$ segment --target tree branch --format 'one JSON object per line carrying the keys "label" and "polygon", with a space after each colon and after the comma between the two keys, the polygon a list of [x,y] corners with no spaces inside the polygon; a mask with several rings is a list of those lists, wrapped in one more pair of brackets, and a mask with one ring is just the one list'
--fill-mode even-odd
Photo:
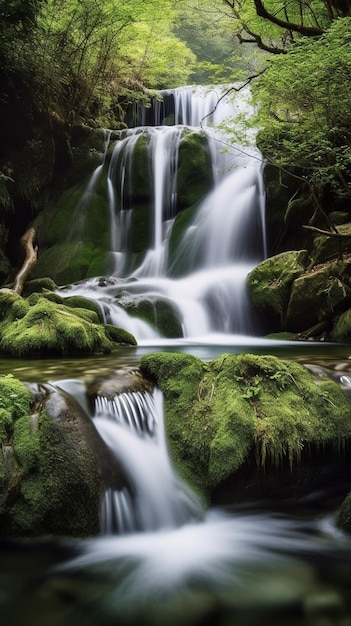
{"label": "tree branch", "polygon": [[33,247],[33,242],[35,238],[36,234],[35,228],[29,228],[24,234],[21,238],[20,242],[25,251],[25,258],[23,264],[21,268],[17,274],[14,282],[13,291],[21,296],[26,278],[37,260],[37,252],[38,248],[37,246]]}
{"label": "tree branch", "polygon": [[329,231],[315,227],[308,225],[303,225],[303,229],[311,231],[317,234],[323,235],[329,237],[341,239],[341,238],[346,239],[348,238],[351,239],[351,234],[347,234],[338,232],[337,230],[334,232]]}
{"label": "tree branch", "polygon": [[258,16],[263,18],[277,25],[282,28],[299,33],[306,36],[319,36],[323,34],[324,30],[318,27],[306,26],[302,24],[298,24],[283,20],[268,12],[263,4],[262,0],[253,0],[254,2],[256,12]]}
{"label": "tree branch", "polygon": [[219,104],[227,95],[233,91],[238,92],[242,90],[243,89],[255,79],[266,71],[267,68],[265,68],[253,75],[249,76],[245,82],[239,87],[232,86],[220,97],[218,99],[214,108],[201,119],[200,125],[202,128],[202,124],[205,119],[213,114],[216,110],[219,105]]}

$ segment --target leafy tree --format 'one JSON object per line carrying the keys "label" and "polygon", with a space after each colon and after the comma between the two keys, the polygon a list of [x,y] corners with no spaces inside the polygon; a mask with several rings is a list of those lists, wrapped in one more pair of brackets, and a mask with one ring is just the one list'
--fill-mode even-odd
{"label": "leafy tree", "polygon": [[234,20],[236,34],[241,42],[256,44],[259,48],[275,54],[286,53],[293,43],[302,36],[313,37],[322,35],[336,17],[351,15],[351,0],[223,0]]}
{"label": "leafy tree", "polygon": [[240,71],[247,68],[243,55],[244,50],[240,46],[233,34],[232,21],[232,16],[227,15],[222,6],[213,0],[192,0],[185,2],[179,2],[177,6],[178,14],[175,31],[179,38],[183,40],[196,56],[196,64],[189,79],[196,84],[215,84],[232,81],[235,74],[239,78]]}

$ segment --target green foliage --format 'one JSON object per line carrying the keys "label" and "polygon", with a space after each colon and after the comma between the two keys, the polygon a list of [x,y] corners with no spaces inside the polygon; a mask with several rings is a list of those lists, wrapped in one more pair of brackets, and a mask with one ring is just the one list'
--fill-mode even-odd
{"label": "green foliage", "polygon": [[226,2],[227,10],[232,17],[235,30],[241,42],[254,44],[261,49],[274,54],[286,53],[294,43],[304,37],[312,37],[320,35],[330,24],[333,19],[344,14],[349,15],[347,3],[337,2],[330,2],[326,0],[263,0],[235,0]]}
{"label": "green foliage", "polygon": [[176,34],[183,40],[196,56],[196,63],[189,78],[193,83],[207,85],[231,82],[234,76],[237,81],[243,68],[247,68],[247,64],[243,60],[244,52],[243,48],[239,48],[239,43],[233,36],[233,17],[225,11],[223,6],[210,0],[204,0],[200,2],[196,0],[190,0],[190,2],[180,2],[178,6],[178,16],[175,29]]}
{"label": "green foliage", "polygon": [[340,196],[350,196],[351,134],[349,103],[351,98],[351,38],[350,17],[335,20],[321,38],[304,40],[294,45],[289,54],[271,58],[267,71],[259,79],[253,89],[256,103],[260,104],[254,122],[259,127],[263,129],[259,138],[259,143],[266,157],[282,168],[299,168],[312,188],[321,191],[327,187]]}
{"label": "green foliage", "polygon": [[11,421],[19,419],[24,416],[29,414],[31,402],[31,395],[28,389],[19,381],[10,374],[0,376],[1,417],[5,422],[8,425],[9,416],[11,416]]}

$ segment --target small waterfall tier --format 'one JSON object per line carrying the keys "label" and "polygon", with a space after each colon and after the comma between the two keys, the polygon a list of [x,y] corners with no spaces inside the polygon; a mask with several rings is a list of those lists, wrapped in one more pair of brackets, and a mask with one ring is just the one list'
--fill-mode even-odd
{"label": "small waterfall tier", "polygon": [[161,392],[157,389],[153,392],[128,391],[108,398],[99,394],[95,399],[94,420],[95,427],[122,467],[130,485],[121,489],[107,488],[103,500],[101,530],[102,534],[124,534],[139,531],[153,531],[163,528],[176,528],[192,520],[198,520],[203,514],[202,508],[196,497],[181,480],[173,468],[168,453],[163,423],[163,400]]}
{"label": "small waterfall tier", "polygon": [[110,221],[110,243],[107,251],[109,268],[106,274],[60,289],[60,295],[80,294],[98,301],[105,321],[124,328],[133,334],[139,343],[175,339],[206,341],[215,335],[228,341],[228,335],[253,335],[261,333],[246,291],[246,277],[249,271],[266,256],[264,217],[264,195],[261,171],[261,158],[255,146],[245,148],[230,143],[219,126],[224,120],[234,118],[247,105],[247,94],[237,94],[234,100],[222,96],[225,90],[185,87],[161,93],[148,111],[138,108],[138,126],[108,135],[103,164],[94,172],[88,186],[89,194],[95,185],[105,185]]}

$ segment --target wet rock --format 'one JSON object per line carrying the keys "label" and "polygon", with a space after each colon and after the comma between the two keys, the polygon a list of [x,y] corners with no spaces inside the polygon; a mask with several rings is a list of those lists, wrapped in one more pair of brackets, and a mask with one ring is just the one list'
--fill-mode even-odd
{"label": "wet rock", "polygon": [[63,389],[59,390],[51,385],[24,385],[12,377],[0,377],[0,396],[2,408],[0,412],[0,441],[3,451],[0,455],[0,531],[1,535],[32,536],[48,534],[82,537],[97,534],[100,528],[100,510],[102,494],[106,486],[115,489],[125,487],[127,483],[117,462],[98,434],[92,422],[81,405]]}

